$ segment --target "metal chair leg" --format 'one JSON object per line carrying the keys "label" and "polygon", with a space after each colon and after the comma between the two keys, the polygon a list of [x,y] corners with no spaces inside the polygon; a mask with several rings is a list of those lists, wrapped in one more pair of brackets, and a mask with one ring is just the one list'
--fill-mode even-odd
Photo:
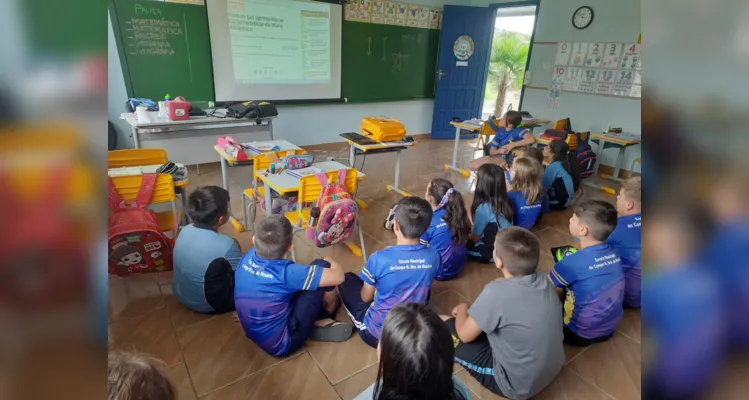
{"label": "metal chair leg", "polygon": [[367,253],[365,247],[363,235],[361,220],[357,218],[360,241],[361,244],[362,254],[365,263],[366,265],[367,259]]}

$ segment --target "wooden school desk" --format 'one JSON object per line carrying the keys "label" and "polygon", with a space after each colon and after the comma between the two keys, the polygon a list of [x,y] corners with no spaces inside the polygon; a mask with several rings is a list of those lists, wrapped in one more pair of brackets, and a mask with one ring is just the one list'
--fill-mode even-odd
{"label": "wooden school desk", "polygon": [[[456,132],[452,160],[452,164],[445,164],[445,170],[451,170],[460,173],[466,177],[470,177],[470,172],[464,169],[458,168],[457,164],[459,143],[461,130],[466,130],[472,133],[480,133],[483,125],[484,121],[480,121],[480,123],[474,123],[467,121],[457,122],[459,121],[451,121],[450,124],[456,127]],[[548,120],[536,119],[529,120],[524,120],[520,125],[529,129],[532,134],[534,128],[552,122]]]}
{"label": "wooden school desk", "polygon": [[[227,153],[217,145],[214,145],[214,149],[219,155],[221,165],[222,181],[223,188],[228,190],[228,166],[243,165],[252,165],[252,157],[261,153],[259,152],[250,150],[246,150],[249,159],[241,162]],[[265,141],[242,143],[240,144],[247,146],[270,145],[277,145],[280,149],[280,151],[291,150],[300,150],[301,148],[285,140],[271,140],[269,141]]]}
{"label": "wooden school desk", "polygon": [[[393,185],[388,184],[386,187],[387,190],[396,192],[403,196],[410,196],[410,194],[404,191],[399,188],[399,179],[401,160],[401,152],[408,148],[416,145],[417,141],[409,142],[381,142],[369,145],[362,145],[342,136],[349,146],[349,163],[352,168],[356,168],[355,163],[356,155],[361,154],[365,155],[370,154],[396,152],[395,176]],[[366,204],[362,201],[357,199],[357,203],[363,208],[366,208]]]}

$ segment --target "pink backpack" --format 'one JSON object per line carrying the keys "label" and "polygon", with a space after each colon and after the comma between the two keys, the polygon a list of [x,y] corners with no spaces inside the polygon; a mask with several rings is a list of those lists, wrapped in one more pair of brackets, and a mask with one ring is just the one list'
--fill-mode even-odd
{"label": "pink backpack", "polygon": [[[112,212],[108,221],[108,252],[109,258],[108,267],[109,273],[123,276],[132,273],[142,273],[173,270],[172,255],[173,241],[166,236],[159,226],[157,218],[154,212],[146,208],[153,192],[157,177],[154,173],[143,174],[141,186],[133,207],[128,209],[116,191],[110,177],[108,184],[108,203]],[[175,225],[175,238],[177,230]]]}
{"label": "pink backpack", "polygon": [[335,244],[345,242],[353,233],[358,212],[358,207],[352,196],[347,190],[344,183],[346,178],[347,170],[338,170],[338,181],[334,183],[333,178],[329,180],[327,175],[323,172],[315,175],[323,187],[317,202],[317,206],[320,210],[320,216],[316,227],[309,227],[307,231],[307,237],[314,241],[317,247],[326,247]]}

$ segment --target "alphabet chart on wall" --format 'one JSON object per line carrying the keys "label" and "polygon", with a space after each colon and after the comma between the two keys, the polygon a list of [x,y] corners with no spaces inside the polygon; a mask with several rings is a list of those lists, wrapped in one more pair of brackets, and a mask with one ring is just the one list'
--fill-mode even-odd
{"label": "alphabet chart on wall", "polygon": [[550,89],[581,93],[634,98],[641,98],[641,64],[640,43],[588,43],[566,42],[543,42],[537,44],[557,44],[557,50]]}

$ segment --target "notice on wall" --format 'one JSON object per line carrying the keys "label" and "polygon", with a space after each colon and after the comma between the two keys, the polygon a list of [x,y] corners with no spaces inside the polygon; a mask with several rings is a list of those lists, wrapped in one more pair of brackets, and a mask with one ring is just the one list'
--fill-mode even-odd
{"label": "notice on wall", "polygon": [[620,60],[623,44],[619,43],[606,43],[604,50],[603,58],[601,66],[605,68],[617,68]]}
{"label": "notice on wall", "polygon": [[559,42],[557,45],[557,52],[555,60],[555,65],[568,65],[572,48],[572,44],[568,42]]}
{"label": "notice on wall", "polygon": [[634,79],[634,71],[628,70],[621,70],[616,72],[614,80],[614,85],[612,90],[612,94],[619,96],[628,96],[630,95]]}
{"label": "notice on wall", "polygon": [[585,67],[600,67],[602,62],[603,53],[604,47],[604,43],[590,43],[588,47],[585,63]]}
{"label": "notice on wall", "polygon": [[580,83],[582,78],[582,69],[577,67],[568,67],[565,75],[563,90],[568,91],[575,92],[579,90]]}
{"label": "notice on wall", "polygon": [[596,94],[611,94],[613,88],[615,71],[609,70],[600,70],[599,73],[596,89]]}
{"label": "notice on wall", "polygon": [[638,68],[639,61],[640,55],[640,45],[636,44],[625,44],[624,47],[624,53],[621,58],[619,66],[622,69],[631,69],[633,70]]}
{"label": "notice on wall", "polygon": [[581,92],[590,93],[595,93],[597,85],[598,75],[599,70],[595,69],[583,69],[581,82],[578,90]]}
{"label": "notice on wall", "polygon": [[384,23],[385,1],[383,0],[374,0],[372,4],[371,22],[376,23]]}
{"label": "notice on wall", "polygon": [[346,4],[345,13],[345,19],[354,21],[358,20],[358,1],[354,1]]}
{"label": "notice on wall", "polygon": [[588,43],[574,43],[570,61],[569,60],[569,65],[576,66],[580,67],[584,65],[587,55]]}

